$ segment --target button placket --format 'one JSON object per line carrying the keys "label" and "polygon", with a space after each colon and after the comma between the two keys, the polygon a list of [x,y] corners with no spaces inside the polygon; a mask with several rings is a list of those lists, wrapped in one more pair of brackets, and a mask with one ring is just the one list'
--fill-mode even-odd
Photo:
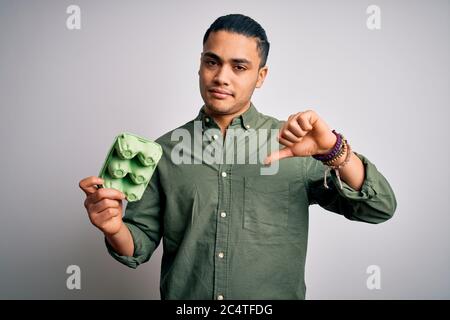
{"label": "button placket", "polygon": [[218,180],[219,186],[218,190],[219,192],[219,202],[218,204],[219,210],[217,211],[218,217],[216,221],[216,236],[215,255],[214,262],[215,266],[214,287],[214,294],[219,300],[219,296],[223,297],[227,290],[227,261],[226,257],[228,245],[229,219],[226,219],[230,201],[230,172],[231,166],[226,164],[219,165],[219,173]]}

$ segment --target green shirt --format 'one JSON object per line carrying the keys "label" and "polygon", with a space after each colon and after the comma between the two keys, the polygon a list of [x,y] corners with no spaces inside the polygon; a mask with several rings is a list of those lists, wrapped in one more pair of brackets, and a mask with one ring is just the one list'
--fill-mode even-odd
{"label": "green shirt", "polygon": [[[328,189],[323,186],[325,165],[311,157],[293,157],[280,160],[277,174],[261,175],[261,161],[255,164],[234,162],[214,163],[196,160],[194,154],[183,153],[192,163],[175,163],[172,152],[182,139],[174,139],[172,131],[155,140],[163,147],[163,155],[141,201],[128,203],[123,220],[131,232],[135,249],[133,257],[119,256],[106,241],[109,253],[118,261],[132,268],[148,261],[162,239],[163,249],[160,284],[161,299],[304,299],[306,290],[304,275],[308,233],[308,207],[316,203],[325,209],[342,215],[348,219],[370,223],[380,223],[392,217],[397,205],[394,193],[386,179],[367,158],[355,152],[365,166],[365,180],[360,191],[354,190],[343,181],[343,189],[339,189],[339,182],[333,170],[327,175]],[[191,143],[196,139],[194,130],[196,125],[206,132],[201,144],[203,148],[214,141],[222,141],[224,145],[224,155],[245,147],[245,135],[252,129],[279,129],[284,122],[262,114],[252,104],[247,111],[233,120],[228,129],[239,129],[234,137],[228,134],[223,138],[216,123],[201,110],[196,118],[177,129],[191,134]],[[218,130],[214,135],[206,136],[210,129]]]}

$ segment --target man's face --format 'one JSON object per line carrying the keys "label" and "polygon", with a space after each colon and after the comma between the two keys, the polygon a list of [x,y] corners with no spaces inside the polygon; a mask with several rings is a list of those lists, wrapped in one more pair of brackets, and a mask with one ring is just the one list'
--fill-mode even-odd
{"label": "man's face", "polygon": [[233,114],[242,111],[248,106],[255,87],[259,88],[262,84],[267,73],[267,66],[260,69],[260,58],[256,39],[235,33],[224,31],[210,32],[208,39],[204,45],[201,57],[199,75],[200,92],[206,106],[211,113],[220,115]]}

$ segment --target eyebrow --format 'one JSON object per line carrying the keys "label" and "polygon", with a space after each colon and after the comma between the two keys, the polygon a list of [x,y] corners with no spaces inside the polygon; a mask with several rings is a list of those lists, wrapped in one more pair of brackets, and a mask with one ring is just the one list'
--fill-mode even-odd
{"label": "eyebrow", "polygon": [[[234,63],[238,63],[243,64],[252,65],[251,61],[248,60],[244,58],[231,58],[233,59],[229,59]],[[203,56],[212,58],[221,62],[223,62],[223,59],[216,54],[212,52],[208,51],[208,52],[203,53]]]}

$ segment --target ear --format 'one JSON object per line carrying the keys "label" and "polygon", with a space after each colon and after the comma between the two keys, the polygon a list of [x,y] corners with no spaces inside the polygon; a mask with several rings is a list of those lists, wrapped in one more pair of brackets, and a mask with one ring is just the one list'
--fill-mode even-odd
{"label": "ear", "polygon": [[202,58],[203,52],[201,52],[200,55],[199,65],[198,74],[200,77],[200,71]]}
{"label": "ear", "polygon": [[256,88],[260,88],[262,86],[265,79],[267,75],[268,71],[268,67],[267,65],[260,69],[259,69],[258,73],[258,77],[256,85]]}

